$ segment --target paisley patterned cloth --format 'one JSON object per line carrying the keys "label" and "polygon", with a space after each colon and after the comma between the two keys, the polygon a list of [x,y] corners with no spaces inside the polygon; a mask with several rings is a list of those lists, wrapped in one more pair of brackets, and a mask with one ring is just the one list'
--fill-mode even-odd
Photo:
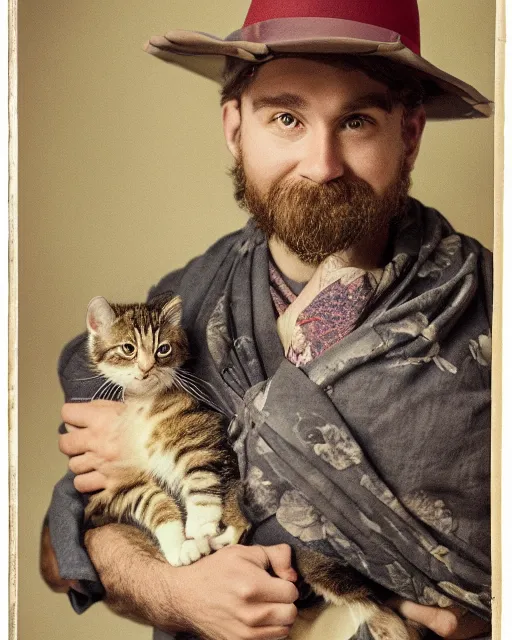
{"label": "paisley patterned cloth", "polygon": [[369,302],[378,282],[373,275],[359,269],[345,268],[333,270],[332,263],[336,260],[336,256],[330,256],[318,268],[313,277],[298,296],[293,293],[272,263],[269,263],[270,293],[279,316],[277,326],[287,359],[297,366],[305,364],[338,342],[354,328]]}
{"label": "paisley patterned cloth", "polygon": [[[456,233],[439,213],[411,199],[408,215],[392,230],[392,258],[374,281],[354,278],[352,292],[362,300],[357,317],[345,320],[342,339],[336,331],[326,348],[317,345],[317,333],[306,336],[312,354],[298,366],[286,359],[276,326],[274,306],[270,292],[268,247],[264,237],[250,221],[245,229],[220,240],[207,253],[162,280],[150,295],[172,290],[183,296],[184,322],[192,347],[191,370],[205,380],[216,401],[231,419],[230,431],[246,487],[256,542],[302,544],[340,558],[390,591],[422,604],[444,606],[456,602],[487,619],[490,615],[490,328],[492,256],[476,241]],[[50,528],[79,536],[78,501],[70,508],[69,481],[64,480],[50,507]],[[84,373],[83,339],[78,339],[64,352],[60,367],[61,379],[68,398],[77,393],[73,379]],[[94,577],[94,570],[84,565],[82,556],[54,534],[57,554],[63,577]],[[75,567],[73,575],[65,574],[64,567]],[[297,348],[297,359],[305,354]]]}

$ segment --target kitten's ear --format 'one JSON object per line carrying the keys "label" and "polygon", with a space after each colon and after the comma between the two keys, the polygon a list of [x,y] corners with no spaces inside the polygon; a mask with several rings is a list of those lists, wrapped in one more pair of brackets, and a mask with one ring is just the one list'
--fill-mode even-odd
{"label": "kitten's ear", "polygon": [[116,317],[115,312],[105,298],[98,296],[90,300],[87,311],[87,330],[93,334],[101,333],[110,328]]}
{"label": "kitten's ear", "polygon": [[161,318],[172,326],[176,326],[181,323],[182,315],[182,301],[179,296],[175,296],[168,301],[164,306],[161,312]]}

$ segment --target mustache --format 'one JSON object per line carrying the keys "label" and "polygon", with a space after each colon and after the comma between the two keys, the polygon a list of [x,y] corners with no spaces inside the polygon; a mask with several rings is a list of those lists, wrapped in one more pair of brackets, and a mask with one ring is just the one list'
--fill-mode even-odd
{"label": "mustache", "polygon": [[296,181],[287,180],[274,183],[271,187],[267,196],[269,202],[278,197],[286,197],[292,204],[293,201],[300,202],[304,205],[322,204],[324,206],[333,206],[348,203],[355,197],[367,196],[372,197],[374,193],[370,185],[360,178],[350,176],[342,176],[334,180],[321,184],[306,180]]}
{"label": "mustache", "polygon": [[[279,179],[272,183],[265,198],[267,202],[283,196],[300,201],[322,201],[326,205],[348,201],[356,194],[374,195],[373,190],[367,182],[360,178],[350,175],[344,175],[326,183],[317,183],[303,179],[299,181],[289,179],[285,180]],[[247,210],[246,196],[248,187],[252,192],[252,188],[248,186],[242,163],[236,162],[230,170],[229,174],[233,180],[234,188],[234,196],[237,203]]]}

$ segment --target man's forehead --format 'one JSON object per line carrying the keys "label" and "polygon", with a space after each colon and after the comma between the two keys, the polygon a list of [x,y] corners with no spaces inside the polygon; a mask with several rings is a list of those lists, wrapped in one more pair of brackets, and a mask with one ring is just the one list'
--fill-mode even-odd
{"label": "man's forehead", "polygon": [[[252,99],[252,108],[254,112],[258,111],[265,108],[281,108],[306,111],[314,107],[314,103],[302,95],[288,92],[279,92],[274,94],[270,93]],[[377,108],[390,113],[393,108],[393,102],[389,91],[383,90],[383,91],[364,93],[355,97],[351,96],[350,98],[340,95],[340,102],[343,110],[350,111],[356,111],[362,109]]]}
{"label": "man's forehead", "polygon": [[255,70],[256,76],[246,91],[253,103],[264,96],[291,94],[301,99],[304,103],[316,95],[331,94],[342,97],[352,101],[366,95],[376,96],[380,94],[384,96],[388,95],[388,88],[383,84],[371,78],[360,70],[347,68],[339,61],[314,60],[301,58],[286,58],[269,61]]}
{"label": "man's forehead", "polygon": [[392,101],[388,87],[358,70],[345,68],[341,64],[298,58],[287,58],[270,61],[257,70],[257,76],[246,91],[244,96],[252,105],[253,111],[274,107],[306,110],[314,107],[316,101],[324,99],[343,108],[351,109],[377,107],[388,112],[392,111]]}

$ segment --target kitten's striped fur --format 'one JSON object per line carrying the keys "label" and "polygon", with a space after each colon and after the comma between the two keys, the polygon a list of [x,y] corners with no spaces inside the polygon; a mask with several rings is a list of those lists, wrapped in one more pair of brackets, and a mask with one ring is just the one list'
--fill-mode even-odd
{"label": "kitten's striped fur", "polygon": [[187,337],[181,326],[181,299],[164,294],[147,304],[111,305],[103,298],[95,298],[90,302],[87,315],[89,357],[93,369],[123,389],[125,407],[118,427],[126,431],[123,437],[136,446],[130,448],[138,453],[112,475],[115,479],[113,485],[90,497],[86,510],[86,520],[96,525],[112,522],[124,522],[137,524],[156,538],[166,559],[175,566],[188,564],[220,547],[237,542],[249,525],[238,507],[239,476],[236,460],[229,446],[223,417],[219,413],[201,408],[200,402],[185,389],[190,378],[179,370],[188,357]]}

